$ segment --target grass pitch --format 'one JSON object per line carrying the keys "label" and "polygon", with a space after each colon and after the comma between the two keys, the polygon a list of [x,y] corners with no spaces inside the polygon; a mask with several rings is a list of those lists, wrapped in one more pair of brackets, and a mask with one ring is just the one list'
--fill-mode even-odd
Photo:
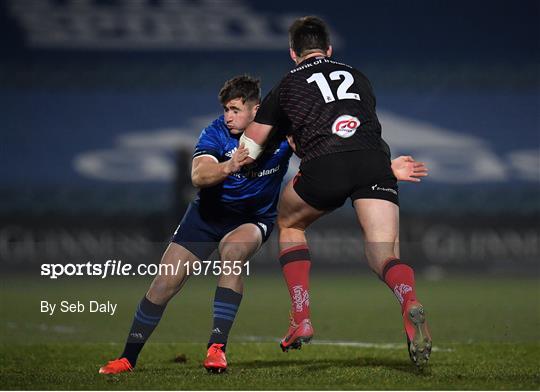
{"label": "grass pitch", "polygon": [[[286,331],[288,320],[288,294],[280,276],[258,276],[247,278],[244,298],[227,349],[230,368],[226,374],[208,375],[201,365],[211,324],[212,299],[215,280],[208,278],[193,279],[169,305],[162,321],[142,353],[134,373],[110,376],[96,374],[99,367],[120,353],[137,304],[150,283],[149,279],[86,280],[73,278],[54,281],[17,277],[3,276],[0,292],[0,377],[2,389],[250,389],[540,389],[540,289],[537,280],[450,278],[435,282],[418,280],[418,294],[426,308],[435,346],[427,369],[419,371],[409,362],[397,303],[390,291],[373,276],[314,276],[312,282],[312,316],[316,333],[314,342],[301,350],[282,353],[277,344],[278,338]],[[53,317],[40,313],[40,300],[82,302],[93,300],[118,302],[118,309],[114,316],[92,313],[56,313]]]}

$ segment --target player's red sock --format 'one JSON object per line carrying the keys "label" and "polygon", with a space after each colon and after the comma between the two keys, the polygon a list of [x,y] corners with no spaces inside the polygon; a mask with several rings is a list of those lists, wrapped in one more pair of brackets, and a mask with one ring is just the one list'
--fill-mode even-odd
{"label": "player's red sock", "polygon": [[282,267],[282,271],[287,284],[291,299],[292,305],[292,312],[295,323],[300,323],[301,321],[310,317],[309,302],[309,276],[311,263],[309,251],[307,245],[299,245],[283,250],[280,254],[280,262]]}
{"label": "player's red sock", "polygon": [[401,305],[403,314],[405,304],[411,300],[416,300],[414,270],[407,264],[396,258],[393,258],[388,260],[384,266],[382,274],[382,279],[394,293]]}

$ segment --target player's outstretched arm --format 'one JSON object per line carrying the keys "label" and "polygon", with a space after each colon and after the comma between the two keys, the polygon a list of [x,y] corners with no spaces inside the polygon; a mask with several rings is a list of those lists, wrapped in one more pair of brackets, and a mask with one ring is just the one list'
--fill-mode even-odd
{"label": "player's outstretched arm", "polygon": [[240,147],[235,151],[230,159],[224,162],[220,163],[212,156],[200,156],[193,159],[191,176],[193,185],[198,188],[210,187],[218,184],[222,182],[232,173],[237,172],[240,168],[246,164],[246,160],[248,156],[248,150],[244,145],[240,145]]}
{"label": "player's outstretched arm", "polygon": [[412,156],[401,156],[392,160],[391,165],[394,174],[398,181],[416,182],[420,182],[422,177],[428,176],[428,169],[424,162],[416,162]]}

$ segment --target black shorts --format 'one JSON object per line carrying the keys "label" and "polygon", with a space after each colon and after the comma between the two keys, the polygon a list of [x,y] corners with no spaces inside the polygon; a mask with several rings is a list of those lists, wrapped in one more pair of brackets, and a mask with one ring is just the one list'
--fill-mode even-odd
{"label": "black shorts", "polygon": [[294,180],[294,188],[298,195],[307,203],[317,209],[327,211],[341,207],[349,196],[352,201],[363,198],[378,199],[386,200],[399,205],[397,180],[392,171],[390,158],[383,152],[372,150],[355,151],[335,153],[322,156],[301,164],[299,172]]}

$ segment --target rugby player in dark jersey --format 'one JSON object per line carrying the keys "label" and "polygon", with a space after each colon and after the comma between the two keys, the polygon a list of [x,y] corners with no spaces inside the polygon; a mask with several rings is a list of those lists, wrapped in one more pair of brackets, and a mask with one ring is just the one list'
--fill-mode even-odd
{"label": "rugby player in dark jersey", "polygon": [[[195,262],[207,259],[217,247],[222,261],[242,261],[234,265],[230,265],[227,274],[224,263],[217,284],[213,306],[213,325],[204,366],[211,371],[221,372],[227,368],[226,351],[227,340],[242,298],[243,280],[238,270],[259,248],[268,239],[273,228],[282,180],[287,171],[292,151],[284,135],[276,134],[255,166],[246,167],[248,150],[238,142],[242,132],[254,118],[260,102],[260,92],[259,81],[247,76],[238,76],[226,82],[220,92],[219,97],[225,112],[202,131],[193,155],[192,174],[193,184],[200,189],[198,196],[190,205],[175,233],[161,260],[161,265],[170,265],[176,273],[157,275],[137,308],[124,350],[118,359],[111,361],[99,370],[104,374],[115,374],[130,371],[135,367],[139,353],[157,325],[169,300],[180,290],[188,277],[187,268]],[[412,182],[427,174],[425,166],[409,157],[402,156],[394,160],[392,166],[398,179]]]}
{"label": "rugby player in dark jersey", "polygon": [[289,29],[290,56],[296,65],[263,100],[254,121],[243,134],[241,140],[250,151],[250,161],[257,158],[268,137],[284,131],[291,135],[295,145],[295,152],[302,159],[298,175],[286,185],[280,200],[278,219],[280,251],[280,260],[292,303],[290,328],[280,344],[282,349],[298,348],[313,337],[309,308],[309,283],[310,257],[304,230],[321,216],[343,205],[347,198],[351,199],[364,235],[366,256],[371,269],[387,284],[400,302],[410,358],[419,367],[428,361],[431,350],[431,341],[423,307],[416,298],[413,268],[399,259],[399,210],[397,181],[391,167],[389,151],[381,136],[381,127],[375,111],[376,100],[369,80],[355,68],[331,59],[332,51],[327,26],[318,17],[304,17],[296,20]]}

